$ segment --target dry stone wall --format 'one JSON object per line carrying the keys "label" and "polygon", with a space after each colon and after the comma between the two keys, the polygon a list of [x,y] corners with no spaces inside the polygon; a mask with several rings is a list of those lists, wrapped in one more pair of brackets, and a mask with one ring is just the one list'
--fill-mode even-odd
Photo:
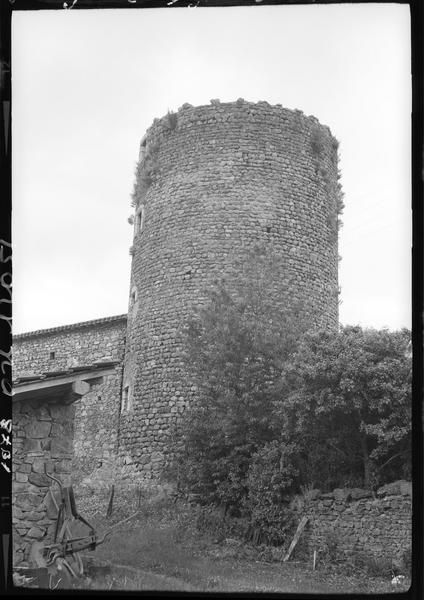
{"label": "dry stone wall", "polygon": [[123,387],[128,403],[121,417],[120,451],[126,462],[129,478],[137,471],[145,478],[156,477],[169,453],[169,437],[183,410],[196,395],[181,359],[182,347],[177,336],[192,306],[204,302],[208,290],[217,277],[237,277],[238,266],[249,259],[249,253],[257,245],[270,245],[285,263],[284,274],[273,277],[271,295],[276,306],[306,302],[313,306],[309,313],[310,324],[335,329],[338,323],[337,226],[338,194],[337,143],[328,129],[312,117],[263,102],[252,103],[240,101],[196,107],[185,105],[176,113],[155,121],[142,140],[138,173],[134,194],[135,216],[132,268]]}
{"label": "dry stone wall", "polygon": [[14,565],[28,561],[28,555],[32,544],[36,541],[52,541],[57,513],[49,492],[52,481],[45,475],[46,471],[58,477],[66,486],[71,483],[72,441],[75,405],[35,401],[37,402],[13,402],[13,473],[12,477],[13,509],[13,535]]}
{"label": "dry stone wall", "polygon": [[306,535],[309,548],[325,554],[331,546],[339,559],[357,554],[372,556],[378,559],[385,558],[392,560],[394,564],[400,563],[407,553],[411,551],[412,535],[412,486],[410,482],[401,481],[390,484],[379,489],[374,498],[370,492],[360,489],[337,489],[329,493],[312,492],[304,512],[310,520],[306,530]]}
{"label": "dry stone wall", "polygon": [[[113,317],[46,330],[27,333],[13,337],[13,378],[26,375],[64,370],[68,367],[90,365],[103,359],[123,361],[126,320],[126,314],[117,317]],[[122,372],[122,363],[118,363],[114,375],[105,376],[102,383],[93,383],[89,393],[82,397],[75,405],[73,480],[75,484],[84,476],[100,466],[106,460],[117,453]]]}

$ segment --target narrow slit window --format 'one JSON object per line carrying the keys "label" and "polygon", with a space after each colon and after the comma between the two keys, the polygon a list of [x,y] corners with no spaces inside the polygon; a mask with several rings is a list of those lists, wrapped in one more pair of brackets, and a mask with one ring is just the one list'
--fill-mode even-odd
{"label": "narrow slit window", "polygon": [[135,225],[135,232],[136,234],[142,231],[144,222],[144,207],[140,207],[136,214]]}
{"label": "narrow slit window", "polygon": [[137,300],[137,290],[135,286],[131,291],[130,296],[130,307],[132,308],[136,302]]}
{"label": "narrow slit window", "polygon": [[127,399],[127,412],[130,412],[132,409],[132,395],[129,389]]}
{"label": "narrow slit window", "polygon": [[121,411],[122,412],[123,412],[127,411],[128,407],[129,390],[129,386],[125,386],[123,390],[122,398]]}

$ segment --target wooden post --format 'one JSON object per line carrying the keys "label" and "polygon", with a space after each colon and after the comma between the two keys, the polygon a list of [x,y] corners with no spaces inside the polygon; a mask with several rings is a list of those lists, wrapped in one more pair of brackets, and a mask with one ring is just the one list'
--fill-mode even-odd
{"label": "wooden post", "polygon": [[303,530],[307,522],[309,517],[305,516],[303,516],[299,524],[293,539],[291,543],[288,551],[286,555],[283,560],[283,562],[286,562],[289,558],[296,545]]}

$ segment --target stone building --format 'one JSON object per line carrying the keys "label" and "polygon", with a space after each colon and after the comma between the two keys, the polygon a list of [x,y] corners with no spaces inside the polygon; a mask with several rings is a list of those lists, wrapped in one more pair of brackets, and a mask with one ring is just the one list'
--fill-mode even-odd
{"label": "stone building", "polygon": [[12,475],[13,501],[13,543],[15,564],[27,559],[32,545],[35,541],[52,542],[58,517],[57,498],[52,491],[50,475],[58,476],[63,485],[70,485],[72,480],[73,436],[75,417],[75,404],[89,392],[90,388],[100,384],[109,376],[114,374],[116,361],[100,361],[94,364],[28,376],[22,376],[14,381],[12,419],[13,417],[13,471]]}
{"label": "stone building", "polygon": [[[193,307],[207,300],[208,290],[218,276],[236,280],[240,264],[250,260],[251,251],[259,244],[269,245],[279,256],[285,269],[271,278],[271,297],[276,306],[290,306],[307,301],[310,325],[335,329],[338,325],[338,217],[341,205],[337,161],[337,142],[328,129],[312,117],[264,102],[252,103],[240,99],[231,103],[212,102],[206,106],[183,105],[178,111],[155,120],[142,140],[134,194],[134,233],[128,314],[18,335],[13,338],[13,374],[16,400],[23,381],[42,382],[55,377],[71,377],[85,369],[91,380],[89,389],[72,405],[74,472],[86,475],[115,459],[120,461],[120,477],[144,482],[157,479],[169,451],[169,437],[182,411],[196,395],[184,369],[178,332]],[[31,438],[29,431],[42,427],[45,440],[57,429],[49,405],[30,395],[16,403],[17,427],[21,427],[21,415],[26,414],[21,436]],[[62,460],[59,456],[40,456],[32,461],[16,451],[15,491],[43,476],[32,466],[35,460]],[[101,378],[94,377],[96,364],[109,365]],[[20,527],[27,535],[29,525]]]}
{"label": "stone building", "polygon": [[75,405],[74,434],[74,469],[86,474],[100,465],[101,461],[117,454],[118,442],[121,386],[126,320],[126,315],[117,316],[16,335],[13,339],[13,368],[14,390],[16,381],[22,382],[23,378],[30,378],[44,374],[54,374],[58,372],[75,372],[76,368],[90,367],[109,361],[114,364],[113,369],[97,381],[92,382],[90,389]]}

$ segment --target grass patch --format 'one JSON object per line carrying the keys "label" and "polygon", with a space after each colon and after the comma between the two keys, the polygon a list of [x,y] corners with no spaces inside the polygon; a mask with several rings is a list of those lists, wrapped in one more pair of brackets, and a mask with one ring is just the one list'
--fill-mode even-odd
{"label": "grass patch", "polygon": [[[86,553],[85,558],[90,563],[83,578],[69,584],[63,589],[112,590],[149,590],[235,592],[338,593],[392,592],[390,578],[364,577],[356,567],[352,572],[344,571],[341,566],[328,565],[319,561],[316,571],[312,571],[311,557],[299,547],[297,556],[293,555],[289,562],[284,563],[272,553],[277,549],[264,546],[254,546],[234,537],[234,524],[219,515],[181,502],[174,503],[166,498],[155,502],[144,500],[136,516],[116,529],[110,539],[93,552]],[[127,516],[119,510],[108,520],[103,516],[98,516],[95,524],[98,534]]]}

